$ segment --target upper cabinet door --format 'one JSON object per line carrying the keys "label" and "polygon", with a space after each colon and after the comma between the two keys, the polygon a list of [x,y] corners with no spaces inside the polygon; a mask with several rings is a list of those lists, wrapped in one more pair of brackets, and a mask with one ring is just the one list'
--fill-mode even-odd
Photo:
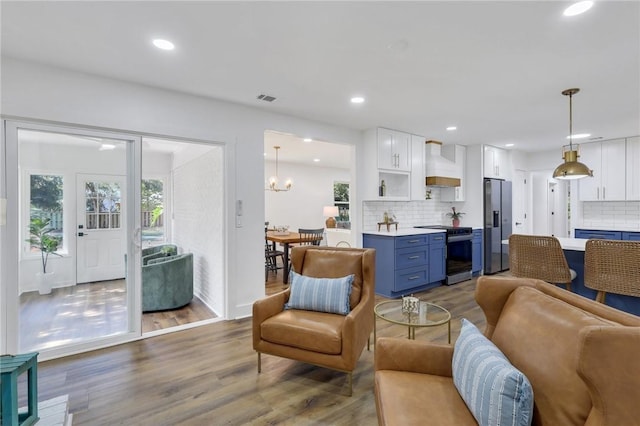
{"label": "upper cabinet door", "polygon": [[626,183],[625,162],[626,148],[625,139],[621,140],[602,142],[602,178],[601,182],[602,188],[602,198],[606,201],[624,201],[626,198]]}
{"label": "upper cabinet door", "polygon": [[489,178],[497,178],[504,179],[508,178],[509,168],[508,152],[503,149],[488,145],[484,145],[484,177]]}
{"label": "upper cabinet door", "polygon": [[627,138],[626,143],[626,200],[633,201],[640,201],[640,137],[634,137],[632,138]]}
{"label": "upper cabinet door", "polygon": [[411,134],[382,128],[378,128],[378,168],[383,169],[403,171],[411,171]]}
{"label": "upper cabinet door", "polygon": [[585,144],[580,145],[580,154],[579,161],[586,165],[593,170],[593,177],[587,177],[579,180],[579,199],[582,201],[624,201],[626,198],[626,166],[625,162],[626,148],[625,139]]}
{"label": "upper cabinet door", "polygon": [[601,192],[600,185],[602,175],[601,166],[602,152],[600,143],[589,143],[579,145],[579,156],[578,161],[584,164],[593,171],[593,177],[586,177],[579,180],[579,199],[582,201],[601,201]]}

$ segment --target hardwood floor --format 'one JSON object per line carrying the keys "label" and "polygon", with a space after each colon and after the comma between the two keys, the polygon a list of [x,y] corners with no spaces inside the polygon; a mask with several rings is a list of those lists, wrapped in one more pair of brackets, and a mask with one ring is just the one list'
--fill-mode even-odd
{"label": "hardwood floor", "polygon": [[[224,321],[75,356],[39,363],[39,399],[44,400],[68,393],[75,425],[246,425],[375,425],[377,421],[373,391],[373,369],[374,351],[364,350],[353,377],[353,397],[347,397],[347,379],[346,374],[274,356],[263,355],[262,374],[257,374],[257,358],[251,343],[251,319]],[[480,327],[484,326],[484,316],[473,298],[476,283],[474,279],[451,287],[443,286],[414,295],[447,308],[452,314],[452,342],[459,335],[461,317],[467,318]],[[416,339],[446,342],[447,327],[442,326],[417,330]],[[378,320],[378,336],[406,337],[406,328]],[[272,293],[284,288],[280,276],[271,275],[265,292]]]}
{"label": "hardwood floor", "polygon": [[[125,332],[128,328],[127,320],[125,280],[113,280],[92,283],[80,284],[75,286],[53,289],[50,295],[41,295],[36,292],[23,293],[20,297],[20,329],[21,347],[31,352],[64,344],[76,343],[95,338],[103,337]],[[199,298],[195,297],[191,303],[183,308],[167,311],[144,313],[142,317],[142,328],[144,333],[217,317]]]}

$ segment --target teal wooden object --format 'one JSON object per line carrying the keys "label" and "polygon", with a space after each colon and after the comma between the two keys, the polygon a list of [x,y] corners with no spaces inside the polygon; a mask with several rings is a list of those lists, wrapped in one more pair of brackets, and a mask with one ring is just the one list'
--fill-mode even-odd
{"label": "teal wooden object", "polygon": [[[0,356],[0,385],[1,389],[0,412],[0,421],[2,426],[26,426],[35,424],[39,419],[38,415],[37,368],[37,358],[38,352],[16,355],[4,355]],[[18,376],[27,371],[28,409],[26,413],[18,414],[18,393],[17,384]]]}

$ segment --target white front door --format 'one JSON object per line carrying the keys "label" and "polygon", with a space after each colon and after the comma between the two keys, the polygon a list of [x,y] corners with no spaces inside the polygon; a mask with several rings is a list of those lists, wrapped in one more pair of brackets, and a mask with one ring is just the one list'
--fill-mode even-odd
{"label": "white front door", "polygon": [[77,227],[76,231],[77,251],[76,279],[77,283],[82,283],[125,278],[126,228],[126,197],[125,176],[77,174]]}

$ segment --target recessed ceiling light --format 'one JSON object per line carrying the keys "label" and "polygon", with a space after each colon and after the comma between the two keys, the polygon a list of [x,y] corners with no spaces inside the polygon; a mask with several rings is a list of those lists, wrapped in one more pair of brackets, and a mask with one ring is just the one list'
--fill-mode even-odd
{"label": "recessed ceiling light", "polygon": [[313,140],[310,138],[304,138],[303,141],[306,142],[310,142]]}
{"label": "recessed ceiling light", "polygon": [[455,126],[450,126],[445,129],[448,131],[452,131],[457,129],[457,127]]}
{"label": "recessed ceiling light", "polygon": [[[574,139],[581,139],[586,138],[591,136],[591,134],[584,133],[582,134],[575,134],[571,137]],[[570,139],[570,136],[567,136],[566,139]]]}
{"label": "recessed ceiling light", "polygon": [[514,143],[509,143],[505,144],[505,147],[513,147],[514,145]]}
{"label": "recessed ceiling light", "polygon": [[155,39],[154,38],[153,43],[157,48],[164,50],[173,50],[175,47],[173,43],[167,40],[161,39]]}
{"label": "recessed ceiling light", "polygon": [[581,14],[585,12],[590,9],[593,5],[593,1],[581,1],[576,3],[575,3],[565,9],[563,13],[564,16],[573,16]]}
{"label": "recessed ceiling light", "polygon": [[350,101],[352,102],[350,103],[358,104],[363,103],[365,101],[364,97],[356,96],[357,97],[352,97]]}
{"label": "recessed ceiling light", "polygon": [[315,162],[320,162],[320,159],[316,158],[312,160]]}
{"label": "recessed ceiling light", "polygon": [[99,149],[99,151],[102,151],[113,150],[117,147],[114,144],[102,143]]}

